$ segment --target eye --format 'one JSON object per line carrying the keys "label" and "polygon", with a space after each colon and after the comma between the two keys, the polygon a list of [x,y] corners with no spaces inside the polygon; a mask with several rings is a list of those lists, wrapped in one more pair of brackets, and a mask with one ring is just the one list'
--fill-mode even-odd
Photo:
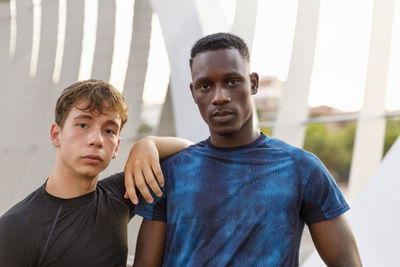
{"label": "eye", "polygon": [[112,129],[107,129],[104,131],[108,134],[113,135],[117,133]]}
{"label": "eye", "polygon": [[202,91],[206,91],[210,89],[210,86],[207,84],[202,84],[197,87]]}
{"label": "eye", "polygon": [[228,80],[227,84],[228,86],[233,87],[238,85],[240,81],[237,79],[230,79],[232,80]]}
{"label": "eye", "polygon": [[79,123],[76,125],[80,128],[86,128],[89,126],[85,123]]}

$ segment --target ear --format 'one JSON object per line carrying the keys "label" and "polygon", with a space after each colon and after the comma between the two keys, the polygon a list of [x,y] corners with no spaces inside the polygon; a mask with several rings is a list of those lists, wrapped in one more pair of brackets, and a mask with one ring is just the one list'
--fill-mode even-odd
{"label": "ear", "polygon": [[118,149],[120,144],[121,138],[122,137],[118,137],[117,145],[116,146],[112,156],[112,159],[115,159],[117,157],[118,153]]}
{"label": "ear", "polygon": [[250,74],[251,90],[251,92],[253,95],[257,93],[258,89],[259,81],[259,77],[257,73],[254,72]]}
{"label": "ear", "polygon": [[53,145],[53,146],[57,148],[60,147],[61,143],[61,132],[62,130],[60,126],[56,123],[55,123],[51,125],[50,134],[50,138]]}
{"label": "ear", "polygon": [[195,103],[197,104],[196,100],[194,96],[194,92],[193,83],[190,83],[190,87],[191,93]]}

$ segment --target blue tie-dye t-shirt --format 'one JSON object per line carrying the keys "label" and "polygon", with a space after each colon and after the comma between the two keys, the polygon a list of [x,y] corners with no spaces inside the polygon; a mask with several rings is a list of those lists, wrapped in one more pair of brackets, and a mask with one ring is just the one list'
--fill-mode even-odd
{"label": "blue tie-dye t-shirt", "polygon": [[261,134],[259,138],[250,144],[233,148],[216,148],[208,139],[190,147],[162,162],[162,168],[166,182],[163,197],[150,204],[141,201],[134,212],[148,219],[167,221],[167,238],[163,266],[298,266],[299,249],[304,223],[311,224],[336,217],[349,209],[333,178],[316,156],[301,149],[289,145],[279,140]]}

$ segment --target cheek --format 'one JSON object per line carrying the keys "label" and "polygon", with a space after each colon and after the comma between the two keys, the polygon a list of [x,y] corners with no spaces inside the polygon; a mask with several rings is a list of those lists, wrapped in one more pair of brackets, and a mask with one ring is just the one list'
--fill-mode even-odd
{"label": "cheek", "polygon": [[253,108],[252,108],[253,106],[251,96],[250,98],[248,94],[242,93],[244,94],[242,94],[238,96],[239,101],[238,102],[241,109],[247,113],[252,112]]}
{"label": "cheek", "polygon": [[67,134],[67,135],[69,138],[73,138],[82,137],[84,136],[86,132],[85,129],[81,129],[76,127],[72,127],[72,126],[68,129]]}
{"label": "cheek", "polygon": [[86,136],[80,131],[69,131],[68,134],[64,135],[63,136],[63,141],[68,143],[71,147],[72,146],[75,144],[76,144],[79,146],[86,140]]}
{"label": "cheek", "polygon": [[114,150],[118,143],[118,138],[108,138],[103,140],[106,140],[107,146],[109,148],[113,150]]}
{"label": "cheek", "polygon": [[199,109],[202,114],[206,109],[207,105],[206,103],[208,101],[203,97],[201,97],[203,98],[197,97],[195,98],[195,102]]}

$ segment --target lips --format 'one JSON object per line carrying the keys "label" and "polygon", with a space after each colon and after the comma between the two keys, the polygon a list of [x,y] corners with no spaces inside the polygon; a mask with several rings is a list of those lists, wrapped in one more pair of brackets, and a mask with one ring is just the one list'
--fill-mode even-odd
{"label": "lips", "polygon": [[233,118],[234,114],[232,111],[223,109],[225,110],[215,110],[211,115],[214,120],[218,123],[223,123],[227,122]]}
{"label": "lips", "polygon": [[233,112],[229,110],[215,110],[212,114],[213,117],[218,116],[222,116],[230,114],[234,113]]}
{"label": "lips", "polygon": [[94,163],[92,164],[98,163],[103,161],[102,157],[98,155],[93,154],[89,154],[87,155],[86,155],[82,157],[81,158],[85,161],[89,163]]}

